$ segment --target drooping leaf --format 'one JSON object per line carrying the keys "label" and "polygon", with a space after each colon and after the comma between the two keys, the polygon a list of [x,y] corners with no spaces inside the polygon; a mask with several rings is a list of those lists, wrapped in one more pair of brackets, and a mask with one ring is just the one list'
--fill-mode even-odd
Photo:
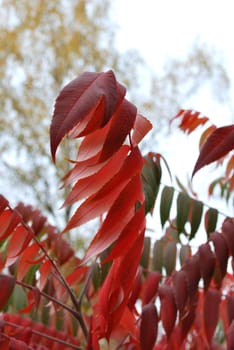
{"label": "drooping leaf", "polygon": [[160,158],[159,158],[153,154],[148,154],[144,159],[144,165],[142,169],[142,175],[143,189],[145,196],[145,209],[146,215],[149,211],[151,214],[154,208],[155,204],[160,185],[161,175],[161,171]]}
{"label": "drooping leaf", "polygon": [[175,301],[175,299],[172,287],[168,285],[161,285],[159,288],[159,295],[161,303],[160,312],[160,317],[162,321],[163,327],[166,333],[168,339],[170,336],[173,330],[175,324],[177,313],[177,309]]}
{"label": "drooping leaf", "polygon": [[164,186],[161,196],[160,207],[160,216],[161,222],[162,228],[167,220],[168,220],[172,203],[174,192],[174,188],[170,186]]}
{"label": "drooping leaf", "polygon": [[149,237],[145,237],[144,240],[144,246],[140,262],[140,264],[144,269],[148,269],[149,265],[150,258],[151,244],[151,238]]}
{"label": "drooping leaf", "polygon": [[143,292],[142,301],[143,305],[150,303],[153,303],[156,297],[156,296],[158,289],[159,283],[161,278],[161,274],[159,272],[155,271],[149,271],[146,277],[143,288]]}
{"label": "drooping leaf", "polygon": [[178,233],[180,233],[184,232],[184,227],[186,222],[187,222],[189,211],[190,199],[188,195],[182,192],[181,191],[178,195],[177,200],[177,208],[176,225]]}
{"label": "drooping leaf", "polygon": [[191,246],[187,244],[185,245],[181,245],[180,250],[179,256],[181,267],[184,264],[188,257],[192,257],[190,256],[192,255]]}
{"label": "drooping leaf", "polygon": [[192,240],[194,237],[200,225],[202,217],[203,207],[203,203],[200,201],[196,201],[198,200],[191,199],[192,211],[190,223],[191,223],[191,229],[189,237],[189,240]]}
{"label": "drooping leaf", "polygon": [[201,275],[203,279],[204,283],[204,289],[206,290],[209,286],[214,270],[215,266],[215,258],[214,254],[211,250],[210,245],[207,243],[200,245],[198,252],[199,256],[200,266]]}
{"label": "drooping leaf", "polygon": [[210,208],[206,211],[205,216],[205,227],[208,237],[210,233],[215,231],[217,223],[218,217],[218,210],[215,208]]}
{"label": "drooping leaf", "polygon": [[174,271],[174,272],[172,275],[173,282],[174,288],[175,299],[177,307],[180,313],[180,318],[184,316],[184,313],[183,313],[186,303],[188,299],[188,286],[187,284],[186,273],[182,270],[178,271]]}
{"label": "drooping leaf", "polygon": [[234,347],[234,320],[233,320],[228,329],[226,334],[227,344],[227,350],[232,350]]}
{"label": "drooping leaf", "polygon": [[226,296],[227,302],[226,306],[227,310],[227,315],[228,327],[231,324],[234,319],[234,295],[228,295]]}
{"label": "drooping leaf", "polygon": [[162,272],[163,262],[163,255],[164,245],[162,240],[160,239],[161,240],[156,240],[154,244],[153,251],[152,268],[155,271]]}
{"label": "drooping leaf", "polygon": [[182,270],[186,273],[186,277],[188,285],[188,294],[190,299],[193,300],[194,296],[197,292],[198,288],[198,284],[201,277],[200,266],[199,261],[199,257],[196,253],[196,255],[194,255],[190,258],[186,260],[185,264],[183,265]]}
{"label": "drooping leaf", "polygon": [[216,232],[212,232],[209,238],[212,243],[213,241],[215,252],[216,258],[220,269],[221,275],[222,280],[226,274],[227,270],[227,265],[229,253],[228,252],[228,248],[227,244],[223,235]]}
{"label": "drooping leaf", "polygon": [[27,246],[31,240],[33,236],[33,234],[31,230],[24,228],[26,227],[19,225],[14,231],[10,240],[7,253],[7,257],[6,266],[9,266],[16,261],[16,260],[22,252]]}
{"label": "drooping leaf", "polygon": [[167,275],[172,275],[170,274],[174,271],[176,262],[177,249],[176,242],[174,241],[168,241],[165,245],[163,253],[164,268],[165,267]]}
{"label": "drooping leaf", "polygon": [[0,309],[3,309],[7,303],[13,291],[15,284],[15,279],[13,276],[2,274],[0,274],[0,286],[1,290],[0,297]]}
{"label": "drooping leaf", "polygon": [[157,337],[158,327],[158,316],[157,311],[155,305],[151,303],[143,306],[141,318],[140,333],[140,341],[141,349],[143,349],[152,350],[156,341]]}
{"label": "drooping leaf", "polygon": [[220,293],[218,290],[213,289],[209,289],[205,294],[204,303],[204,323],[206,335],[209,344],[211,344],[212,338],[217,325],[219,314]]}
{"label": "drooping leaf", "polygon": [[227,243],[227,245],[229,249],[230,254],[234,257],[234,234],[233,236],[234,228],[234,219],[228,218],[223,222],[222,228],[222,232]]}
{"label": "drooping leaf", "polygon": [[200,152],[200,154],[196,163],[193,171],[192,176],[194,176],[197,171],[203,167],[221,158],[234,148],[234,125],[230,125],[215,129],[210,135],[207,139]]}

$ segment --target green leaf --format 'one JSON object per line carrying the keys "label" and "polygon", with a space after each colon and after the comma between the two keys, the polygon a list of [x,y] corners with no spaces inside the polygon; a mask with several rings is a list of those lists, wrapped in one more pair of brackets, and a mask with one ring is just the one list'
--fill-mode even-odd
{"label": "green leaf", "polygon": [[177,200],[177,213],[176,222],[178,234],[184,232],[184,228],[185,224],[187,221],[189,212],[190,198],[188,195],[182,192],[181,191],[178,195]]}
{"label": "green leaf", "polygon": [[145,237],[144,240],[144,246],[141,258],[140,264],[143,268],[148,269],[149,265],[150,255],[151,239],[150,237]]}
{"label": "green leaf", "polygon": [[200,225],[202,217],[203,209],[203,203],[200,201],[199,201],[192,199],[192,210],[191,223],[191,230],[189,238],[189,240],[192,240],[194,237]]}
{"label": "green leaf", "polygon": [[153,252],[152,265],[152,269],[153,271],[157,271],[162,272],[163,262],[163,256],[164,244],[162,240],[156,240],[155,244],[154,242]]}
{"label": "green leaf", "polygon": [[162,228],[167,220],[168,220],[172,203],[174,192],[174,188],[170,186],[165,186],[163,190],[161,195],[160,210],[160,216],[161,222]]}
{"label": "green leaf", "polygon": [[179,258],[181,267],[184,263],[185,263],[186,259],[191,256],[192,252],[191,253],[191,248],[187,243],[186,245],[182,245],[180,249]]}
{"label": "green leaf", "polygon": [[174,271],[176,262],[176,257],[177,249],[176,242],[174,241],[168,241],[165,246],[163,254],[164,264],[164,266],[166,270],[167,275],[172,275],[170,274]]}
{"label": "green leaf", "polygon": [[210,208],[206,211],[205,216],[205,227],[208,237],[211,232],[215,231],[217,223],[218,215],[218,210],[215,208]]}

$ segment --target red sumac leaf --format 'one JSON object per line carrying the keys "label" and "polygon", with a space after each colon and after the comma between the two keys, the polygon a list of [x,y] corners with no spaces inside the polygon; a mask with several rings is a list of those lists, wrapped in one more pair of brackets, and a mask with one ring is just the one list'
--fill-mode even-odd
{"label": "red sumac leaf", "polygon": [[234,319],[234,295],[227,295],[226,298],[227,302],[226,307],[227,305],[227,313],[228,321],[228,325],[230,325]]}
{"label": "red sumac leaf", "polygon": [[143,116],[139,114],[137,114],[134,126],[134,128],[132,136],[132,140],[133,144],[139,144],[140,142],[148,132],[152,129],[152,125],[148,119],[147,119]]}
{"label": "red sumac leaf", "polygon": [[141,349],[145,349],[149,350],[153,349],[155,343],[157,338],[158,326],[158,316],[156,308],[154,304],[148,304],[143,306],[141,318],[140,333],[140,341]]}
{"label": "red sumac leaf", "polygon": [[180,318],[183,314],[183,311],[185,307],[186,303],[188,299],[188,285],[186,277],[186,273],[182,270],[178,271],[175,271],[172,275],[173,283],[174,287],[173,291],[174,290],[175,299],[177,307],[180,313]]}
{"label": "red sumac leaf", "polygon": [[2,211],[7,207],[9,203],[7,199],[2,195],[0,195],[0,215]]}
{"label": "red sumac leaf", "polygon": [[208,243],[205,243],[200,246],[198,251],[199,257],[200,267],[201,275],[203,279],[204,283],[204,288],[206,289],[209,287],[210,281],[212,277],[214,271],[215,265],[215,257],[213,252],[212,252],[210,247]]}
{"label": "red sumac leaf", "polygon": [[11,264],[22,252],[28,245],[31,240],[33,236],[33,232],[23,226],[19,225],[14,231],[10,240],[7,253],[7,265]]}
{"label": "red sumac leaf", "polygon": [[187,259],[182,269],[186,273],[186,277],[188,284],[188,288],[189,296],[192,300],[193,299],[198,289],[198,284],[201,277],[200,268],[199,259],[198,255],[195,255],[190,258]]}
{"label": "red sumac leaf", "polygon": [[158,272],[149,271],[147,275],[146,279],[144,283],[142,300],[143,304],[143,305],[154,302],[156,295],[158,291],[158,286],[161,278],[161,274]]}
{"label": "red sumac leaf", "polygon": [[207,139],[201,150],[200,154],[196,163],[193,171],[192,176],[200,169],[205,166],[221,158],[234,148],[234,125],[230,125],[215,129],[210,135]]}
{"label": "red sumac leaf", "polygon": [[126,91],[124,87],[117,83],[113,71],[109,71],[105,73],[100,73],[86,72],[76,79],[71,82],[63,88],[56,100],[54,113],[50,130],[51,144],[51,151],[53,159],[55,160],[55,154],[58,146],[64,136],[79,124],[80,129],[76,131],[76,137],[80,136],[84,136],[84,130],[88,128],[89,132],[94,131],[98,128],[104,126],[108,121],[120,102],[124,97]]}
{"label": "red sumac leaf", "polygon": [[168,285],[161,285],[159,288],[159,295],[161,303],[160,312],[160,317],[162,321],[163,327],[166,333],[167,337],[168,338],[169,338],[173,330],[175,324],[177,313],[177,309],[173,291],[172,287]]}
{"label": "red sumac leaf", "polygon": [[234,219],[228,218],[223,222],[222,228],[222,232],[226,240],[229,250],[230,254],[231,252],[232,257],[234,257],[234,233],[233,235],[234,229]]}
{"label": "red sumac leaf", "polygon": [[212,241],[214,245],[216,258],[218,262],[220,269],[222,278],[224,278],[225,275],[227,271],[227,265],[229,252],[228,251],[228,247],[225,239],[223,235],[216,232],[212,232],[210,236],[210,241]]}
{"label": "red sumac leaf", "polygon": [[7,209],[2,212],[0,216],[0,240],[4,240],[5,239],[10,235],[11,235],[17,225],[20,223],[21,219],[20,215],[15,211],[13,211],[9,209]]}
{"label": "red sumac leaf", "polygon": [[204,322],[205,330],[208,342],[210,345],[215,330],[217,325],[219,314],[220,293],[218,290],[210,289],[205,293],[204,304]]}
{"label": "red sumac leaf", "polygon": [[0,286],[1,290],[0,297],[0,309],[3,309],[6,304],[8,301],[13,291],[15,284],[15,278],[11,276],[8,275],[0,274]]}
{"label": "red sumac leaf", "polygon": [[227,344],[227,350],[233,350],[234,348],[234,320],[233,320],[228,329],[226,334]]}

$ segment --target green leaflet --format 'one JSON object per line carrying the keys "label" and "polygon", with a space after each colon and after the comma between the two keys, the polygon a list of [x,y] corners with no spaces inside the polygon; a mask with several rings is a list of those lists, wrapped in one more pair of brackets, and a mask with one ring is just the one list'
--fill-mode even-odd
{"label": "green leaflet", "polygon": [[191,226],[191,230],[189,238],[189,240],[192,240],[194,237],[200,225],[202,217],[203,209],[203,203],[200,201],[196,201],[198,200],[191,199],[192,208],[191,221],[190,220]]}
{"label": "green leaflet", "polygon": [[160,240],[156,240],[156,241],[154,244],[153,251],[152,268],[153,271],[157,271],[162,272],[163,262],[163,254],[164,244],[161,238]]}
{"label": "green leaflet", "polygon": [[174,241],[168,241],[165,246],[163,256],[164,264],[166,271],[167,275],[171,275],[171,273],[175,270],[176,260],[177,249],[176,242]]}
{"label": "green leaflet", "polygon": [[142,169],[142,179],[143,189],[145,197],[145,212],[146,214],[153,211],[155,204],[160,185],[161,175],[161,170],[160,161],[159,159],[155,159],[148,155],[148,156],[144,157],[145,161],[144,165]]}
{"label": "green leaflet", "polygon": [[178,234],[184,232],[184,228],[185,224],[187,221],[189,212],[190,198],[188,195],[182,192],[181,191],[178,195],[177,200],[177,213],[176,222]]}
{"label": "green leaflet", "polygon": [[174,192],[174,188],[170,186],[165,186],[163,190],[161,195],[160,210],[160,216],[161,222],[162,228],[167,220],[168,220],[172,203]]}
{"label": "green leaflet", "polygon": [[218,215],[218,210],[214,208],[210,208],[206,211],[205,216],[205,227],[208,237],[211,232],[215,231],[217,223]]}
{"label": "green leaflet", "polygon": [[143,268],[148,269],[149,265],[150,257],[151,239],[150,237],[145,237],[144,240],[144,246],[141,258],[140,264]]}

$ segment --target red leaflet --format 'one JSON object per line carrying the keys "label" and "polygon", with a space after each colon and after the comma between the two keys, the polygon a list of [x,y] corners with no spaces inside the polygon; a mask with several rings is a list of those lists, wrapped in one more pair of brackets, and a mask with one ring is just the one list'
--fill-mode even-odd
{"label": "red leaflet", "polygon": [[0,240],[3,240],[9,236],[13,231],[17,225],[21,222],[21,218],[19,214],[15,211],[13,211],[9,209],[3,211],[0,216]]}
{"label": "red leaflet", "polygon": [[33,289],[30,289],[27,295],[27,304],[24,308],[19,310],[20,315],[21,314],[25,313],[29,313],[34,307],[38,308],[40,301],[41,295],[39,289],[35,287],[31,288]]}
{"label": "red leaflet", "polygon": [[220,293],[218,290],[213,290],[209,289],[205,294],[204,303],[204,322],[205,330],[208,342],[210,345],[215,330],[217,325],[219,314]]}
{"label": "red leaflet", "polygon": [[127,185],[122,191],[116,200],[111,207],[101,227],[95,236],[90,245],[87,251],[83,260],[83,264],[91,258],[99,254],[111,245],[119,236],[121,232],[132,218],[134,214],[135,206],[134,208],[136,202],[142,203],[143,200],[141,192],[141,183],[140,176],[136,175]]}
{"label": "red leaflet", "polygon": [[186,278],[186,273],[182,270],[178,271],[175,271],[172,276],[174,288],[175,299],[177,307],[180,313],[180,318],[184,316],[184,312],[183,312],[188,299],[188,284]]}
{"label": "red leaflet", "polygon": [[204,281],[204,288],[205,290],[209,287],[210,281],[212,277],[214,271],[215,265],[215,257],[208,243],[207,243],[200,245],[198,252],[199,256],[200,266],[201,275]]}
{"label": "red leaflet", "polygon": [[158,329],[158,316],[156,308],[154,304],[148,304],[143,306],[141,318],[140,333],[140,339],[141,349],[145,349],[149,350],[153,349],[154,345],[156,341]]}
{"label": "red leaflet", "polygon": [[48,260],[46,260],[41,266],[39,270],[40,274],[39,283],[38,287],[41,291],[45,287],[46,283],[48,280],[49,275],[52,269],[52,265],[50,261]]}
{"label": "red leaflet", "polygon": [[143,116],[139,114],[137,114],[134,126],[134,128],[132,136],[132,140],[133,144],[139,144],[140,142],[148,132],[152,129],[152,125],[148,119],[147,119]]}
{"label": "red leaflet", "polygon": [[120,147],[133,127],[136,118],[136,114],[137,110],[135,106],[125,99],[124,99],[117,110],[113,115],[111,121],[110,129],[104,142],[103,148],[99,160],[100,162],[104,161],[114,154]]}
{"label": "red leaflet", "polygon": [[198,127],[198,126],[203,125],[209,120],[207,117],[201,117],[202,114],[199,112],[192,110],[183,110],[182,108],[174,118],[172,118],[171,122],[175,119],[180,117],[183,119],[182,120],[179,125],[180,129],[189,134],[190,133]]}
{"label": "red leaflet", "polygon": [[223,235],[216,232],[213,232],[210,236],[210,240],[214,243],[216,259],[217,259],[221,274],[221,276],[223,279],[227,271],[227,265],[229,253],[228,252],[228,247],[225,239]]}
{"label": "red leaflet", "polygon": [[227,315],[228,327],[231,324],[234,319],[234,295],[227,295],[226,299],[227,301],[226,305]]}
{"label": "red leaflet", "polygon": [[227,243],[229,250],[229,251],[233,258],[234,256],[234,234],[233,236],[234,228],[234,219],[228,218],[226,218],[222,226],[222,232]]}
{"label": "red leaflet", "polygon": [[192,176],[200,169],[205,166],[221,158],[234,148],[234,125],[227,126],[221,127],[213,131],[206,141],[201,150],[200,154],[196,163],[193,171]]}
{"label": "red leaflet", "polygon": [[200,269],[199,258],[197,254],[187,259],[182,269],[186,274],[186,277],[188,285],[189,298],[192,299],[193,299],[196,293],[198,288],[198,284],[201,276]]}
{"label": "red leaflet", "polygon": [[[64,87],[56,101],[54,113],[50,130],[51,142],[51,152],[54,161],[57,148],[63,137],[80,123],[83,122],[84,124],[80,131],[76,130],[76,137],[81,136],[82,132],[89,123],[91,123],[93,128],[89,127],[89,132],[94,131],[98,128],[104,126],[108,121],[120,102],[124,97],[126,91],[124,87],[117,83],[112,70],[105,73],[94,73],[88,72],[84,73],[78,78],[74,80]],[[88,122],[84,122],[84,121],[87,116]],[[91,121],[93,117],[95,121]]]}
{"label": "red leaflet", "polygon": [[13,233],[10,241],[9,244],[7,252],[7,257],[6,266],[8,266],[15,262],[18,258],[18,257],[26,247],[27,247],[33,236],[33,232],[28,229],[27,229],[23,226],[18,226]]}
{"label": "red leaflet", "polygon": [[[78,226],[106,212],[112,205],[131,178],[141,171],[143,161],[139,150],[136,146],[131,152],[125,161],[119,172],[104,186],[96,193],[88,198],[77,210],[68,223],[64,231],[66,231]],[[138,199],[141,200],[141,198]]]}
{"label": "red leaflet", "polygon": [[37,243],[33,243],[33,244],[25,248],[25,249],[21,255],[20,254],[17,270],[17,278],[20,280],[22,280],[27,273],[30,268],[32,264],[37,264],[41,262],[44,258],[44,254],[42,257],[38,258],[39,251],[40,249]]}
{"label": "red leaflet", "polygon": [[111,158],[108,163],[104,164],[104,165],[96,174],[88,176],[76,182],[68,196],[64,204],[64,205],[68,205],[72,204],[77,201],[89,196],[100,190],[104,185],[106,183],[119,171],[123,164],[127,156],[129,150],[129,146],[122,146],[119,151],[114,154]]}
{"label": "red leaflet", "polygon": [[227,336],[227,348],[225,349],[229,350],[233,350],[234,346],[234,320],[233,320],[227,331],[226,338]]}
{"label": "red leaflet", "polygon": [[15,284],[15,278],[9,275],[0,274],[0,284],[1,288],[0,299],[0,309],[3,309],[4,305],[5,306],[9,299],[14,288]]}
{"label": "red leaflet", "polygon": [[153,303],[156,297],[158,290],[159,283],[161,278],[161,274],[158,272],[151,271],[149,272],[148,273],[146,279],[144,283],[144,286],[142,300],[143,305],[150,303]]}
{"label": "red leaflet", "polygon": [[2,211],[7,207],[8,203],[8,201],[4,196],[0,195],[0,215]]}
{"label": "red leaflet", "polygon": [[159,288],[159,295],[161,303],[160,312],[160,317],[162,321],[163,327],[166,333],[167,337],[168,338],[169,338],[173,330],[175,323],[177,314],[177,310],[173,291],[172,287],[168,285],[161,285]]}

